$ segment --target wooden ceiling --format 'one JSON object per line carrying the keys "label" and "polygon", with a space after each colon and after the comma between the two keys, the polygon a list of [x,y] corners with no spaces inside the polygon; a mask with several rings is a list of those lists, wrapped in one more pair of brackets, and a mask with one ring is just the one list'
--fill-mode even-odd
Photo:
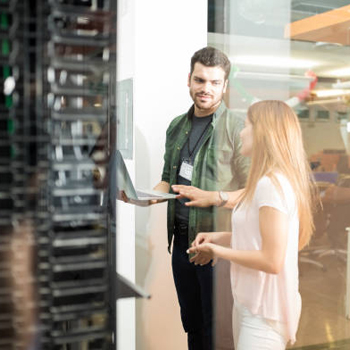
{"label": "wooden ceiling", "polygon": [[350,45],[350,5],[349,5],[333,10],[319,14],[288,24],[285,29],[285,37],[295,40],[318,42],[338,43],[344,45]]}

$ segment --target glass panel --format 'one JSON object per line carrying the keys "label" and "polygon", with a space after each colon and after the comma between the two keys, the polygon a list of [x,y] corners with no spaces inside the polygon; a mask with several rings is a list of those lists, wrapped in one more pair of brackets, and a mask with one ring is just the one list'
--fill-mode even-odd
{"label": "glass panel", "polygon": [[[293,107],[299,118],[302,127],[305,149],[322,197],[323,209],[319,209],[314,218],[316,229],[309,246],[299,253],[300,289],[303,306],[296,343],[288,348],[301,349],[322,349],[329,348],[348,349],[350,345],[350,331],[348,318],[350,313],[350,269],[347,265],[349,213],[350,207],[350,160],[349,156],[350,108],[350,66],[348,62],[350,55],[350,40],[348,34],[349,20],[343,17],[349,10],[349,1],[295,0],[291,1],[269,0],[241,0],[231,1],[209,0],[208,44],[222,50],[230,57],[233,67],[225,100],[228,106],[244,119],[248,107],[257,100],[276,99],[285,101]],[[326,24],[331,26],[335,36],[324,28]],[[296,24],[298,20],[309,21]],[[314,31],[309,30],[313,26],[318,29]]]}

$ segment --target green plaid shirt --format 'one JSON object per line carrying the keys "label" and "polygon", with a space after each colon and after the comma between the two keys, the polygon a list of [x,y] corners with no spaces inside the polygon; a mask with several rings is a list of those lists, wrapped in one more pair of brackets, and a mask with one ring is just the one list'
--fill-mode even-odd
{"label": "green plaid shirt", "polygon": [[[204,136],[204,140],[194,159],[191,185],[201,189],[213,191],[217,190],[234,191],[244,187],[249,167],[249,160],[240,154],[241,143],[239,134],[244,126],[244,121],[227,108],[223,101],[214,114],[212,122]],[[188,112],[175,118],[170,124],[167,130],[162,181],[167,182],[171,185],[176,184],[178,169],[180,162],[180,153],[189,136],[192,124],[192,117],[194,110],[193,105]],[[197,233],[214,231],[220,227],[220,210],[225,218],[230,221],[231,210],[213,207],[203,208],[191,207],[189,214],[189,244],[194,240]],[[174,230],[175,212],[175,200],[169,200],[167,224],[168,232],[168,250],[170,250]]]}

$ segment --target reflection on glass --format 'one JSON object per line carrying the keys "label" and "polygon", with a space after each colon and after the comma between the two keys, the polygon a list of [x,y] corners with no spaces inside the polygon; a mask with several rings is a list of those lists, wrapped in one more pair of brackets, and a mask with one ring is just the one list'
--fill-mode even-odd
{"label": "reflection on glass", "polygon": [[[303,301],[303,308],[296,344],[292,348],[318,344],[343,345],[344,349],[350,347],[350,332],[348,325],[350,286],[347,275],[348,237],[347,229],[350,225],[349,215],[350,207],[350,147],[349,143],[350,107],[350,66],[348,62],[350,55],[350,43],[348,35],[348,25],[344,25],[345,31],[336,24],[342,20],[338,13],[349,10],[349,2],[341,0],[336,2],[306,1],[243,1],[230,1],[230,6],[224,6],[218,1],[210,1],[209,14],[210,31],[208,39],[210,45],[225,50],[234,66],[234,71],[230,79],[229,94],[225,101],[238,114],[245,118],[247,108],[257,100],[272,99],[281,99],[292,105],[299,118],[302,127],[305,149],[317,182],[322,202],[322,206],[314,216],[316,230],[309,247],[300,252],[300,289]],[[333,19],[336,27],[330,36],[310,32],[305,39],[289,39],[288,24],[301,20],[311,20],[322,29],[322,24],[326,23],[325,17],[317,22],[318,17],[313,17],[321,14]],[[218,16],[226,21],[225,27],[214,21]],[[341,12],[330,12],[337,9]],[[312,28],[310,24],[304,28]]]}

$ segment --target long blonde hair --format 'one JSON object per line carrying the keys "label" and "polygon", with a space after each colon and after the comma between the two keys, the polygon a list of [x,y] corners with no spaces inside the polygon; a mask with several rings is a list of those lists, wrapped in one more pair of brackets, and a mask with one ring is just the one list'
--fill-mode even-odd
{"label": "long blonde hair", "polygon": [[297,117],[292,109],[285,102],[274,100],[265,100],[253,104],[248,110],[247,116],[253,127],[253,144],[251,166],[246,185],[246,189],[242,198],[243,202],[251,202],[259,179],[266,175],[271,178],[271,181],[279,188],[279,184],[274,174],[277,172],[283,174],[289,181],[295,193],[299,216],[299,250],[308,244],[314,230],[313,215],[315,204],[316,188],[312,179],[311,172],[306,156],[303,145],[301,128]]}

